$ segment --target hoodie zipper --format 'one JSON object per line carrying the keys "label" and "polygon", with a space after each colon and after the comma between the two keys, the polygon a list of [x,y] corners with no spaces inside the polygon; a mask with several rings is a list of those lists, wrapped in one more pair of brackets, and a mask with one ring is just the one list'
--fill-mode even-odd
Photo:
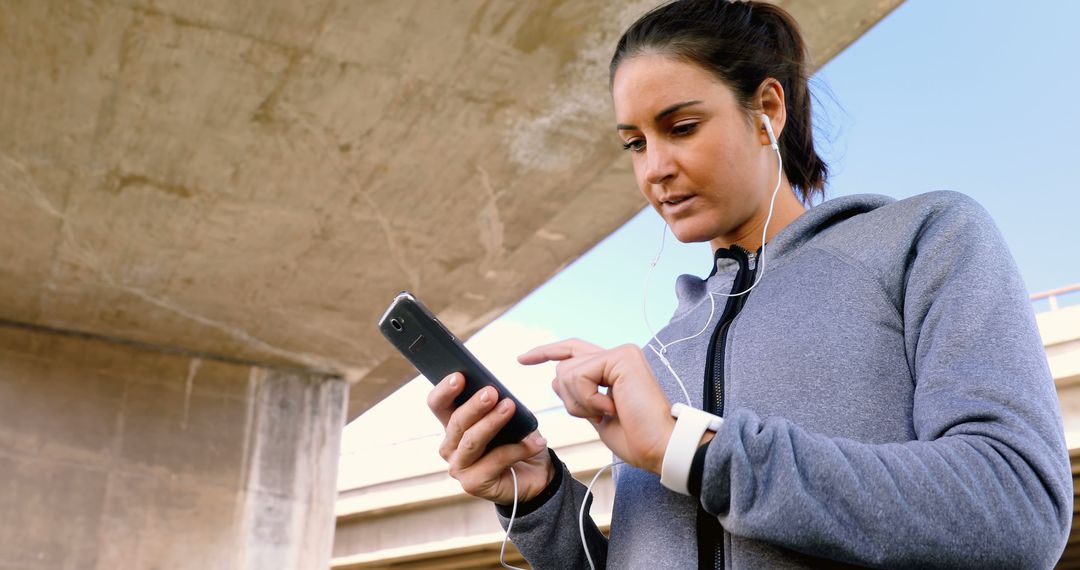
{"label": "hoodie zipper", "polygon": [[[749,293],[734,297],[729,297],[723,312],[711,338],[707,356],[703,395],[704,410],[722,417],[724,412],[724,355],[728,330],[732,322],[744,306]],[[723,544],[724,534],[723,529],[716,517],[711,515],[698,506],[698,535],[699,567],[720,570],[724,568]],[[730,250],[718,250],[716,258],[725,257],[735,259],[739,265],[730,294],[736,294],[747,290],[753,283],[757,267],[757,254],[749,252],[734,244]]]}

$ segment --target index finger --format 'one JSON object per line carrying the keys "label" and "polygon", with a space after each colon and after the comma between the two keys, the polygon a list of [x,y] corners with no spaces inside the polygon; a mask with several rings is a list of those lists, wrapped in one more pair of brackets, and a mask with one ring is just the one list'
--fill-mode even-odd
{"label": "index finger", "polygon": [[517,357],[520,364],[527,365],[533,365],[551,361],[560,361],[587,354],[598,352],[603,349],[593,344],[576,338],[556,342],[536,347]]}
{"label": "index finger", "polygon": [[444,427],[446,427],[455,408],[453,401],[462,391],[464,386],[464,376],[460,373],[456,372],[449,375],[442,380],[430,391],[427,399],[427,403],[430,409]]}

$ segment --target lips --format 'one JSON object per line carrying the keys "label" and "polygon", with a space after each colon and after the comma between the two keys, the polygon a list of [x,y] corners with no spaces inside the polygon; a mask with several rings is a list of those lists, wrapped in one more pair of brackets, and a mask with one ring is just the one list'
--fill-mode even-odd
{"label": "lips", "polygon": [[688,202],[694,198],[694,194],[689,194],[685,195],[672,195],[664,197],[660,201],[661,206],[667,209],[675,208]]}

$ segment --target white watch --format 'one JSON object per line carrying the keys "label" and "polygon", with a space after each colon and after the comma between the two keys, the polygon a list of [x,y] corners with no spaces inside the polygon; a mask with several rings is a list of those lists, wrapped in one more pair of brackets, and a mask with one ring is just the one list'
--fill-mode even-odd
{"label": "white watch", "polygon": [[706,431],[718,431],[723,422],[723,418],[678,402],[672,406],[671,413],[677,420],[666,449],[661,468],[661,484],[671,490],[689,496],[688,481],[692,463],[702,437]]}

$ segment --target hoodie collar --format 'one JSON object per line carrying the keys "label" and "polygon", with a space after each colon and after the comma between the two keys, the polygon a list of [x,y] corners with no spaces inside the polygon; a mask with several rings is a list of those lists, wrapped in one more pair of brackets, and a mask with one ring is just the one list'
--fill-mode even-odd
{"label": "hoodie collar", "polygon": [[[872,211],[885,205],[895,202],[894,198],[882,195],[870,194],[859,194],[835,198],[807,210],[777,234],[766,245],[767,269],[776,267],[787,255],[796,250],[808,240],[835,224],[857,215]],[[737,245],[731,248],[721,248],[714,252],[713,265],[710,277],[723,267],[736,266],[747,257],[747,251]],[[761,254],[760,248],[755,254]]]}

